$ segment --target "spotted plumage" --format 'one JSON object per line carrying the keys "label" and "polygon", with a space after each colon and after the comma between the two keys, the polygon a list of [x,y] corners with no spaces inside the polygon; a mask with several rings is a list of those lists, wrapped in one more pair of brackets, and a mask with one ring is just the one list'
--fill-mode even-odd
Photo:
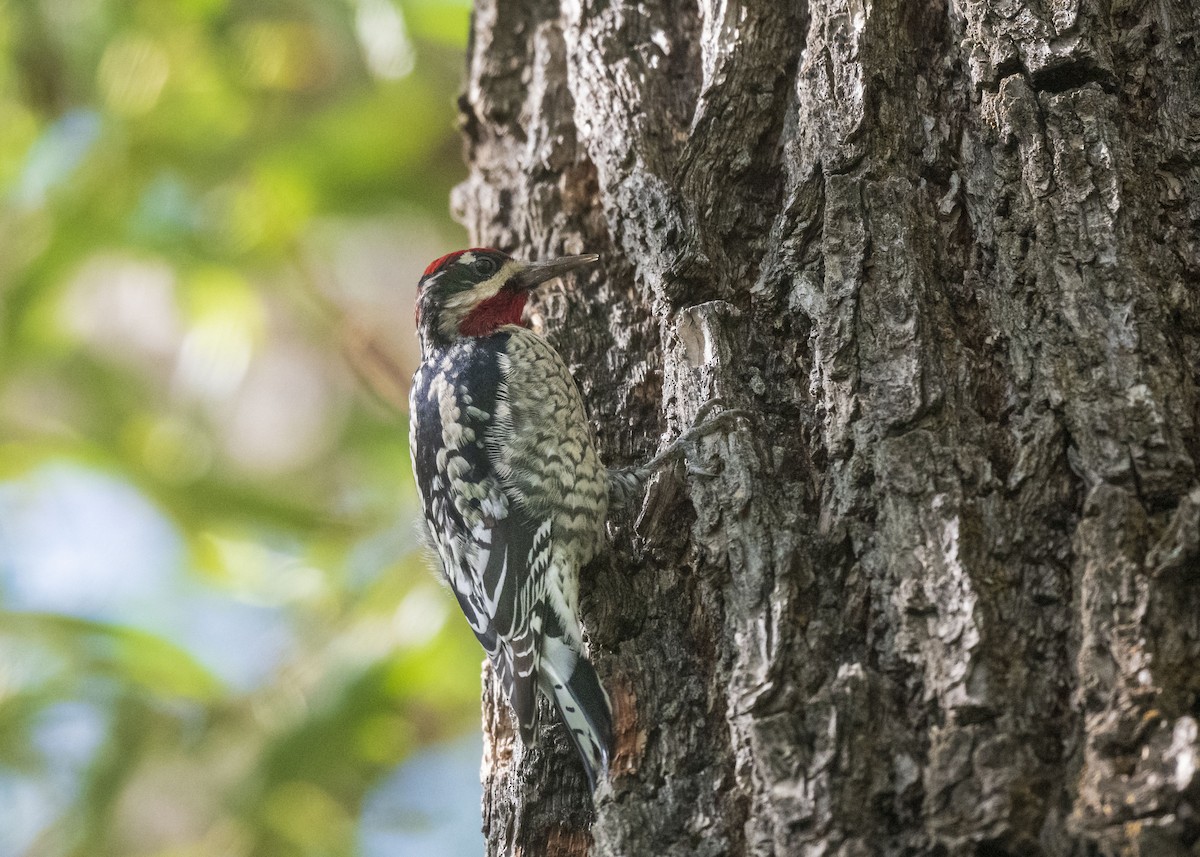
{"label": "spotted plumage", "polygon": [[463,612],[493,664],[510,703],[523,741],[528,744],[535,735],[538,691],[553,701],[582,757],[590,782],[605,773],[612,742],[610,702],[585,652],[578,616],[579,571],[601,547],[609,494],[609,477],[598,458],[578,390],[560,356],[542,339],[519,322],[529,288],[597,257],[573,257],[548,263],[523,264],[496,250],[475,249],[442,256],[425,271],[418,294],[417,321],[423,356],[410,395],[410,448],[430,541]]}

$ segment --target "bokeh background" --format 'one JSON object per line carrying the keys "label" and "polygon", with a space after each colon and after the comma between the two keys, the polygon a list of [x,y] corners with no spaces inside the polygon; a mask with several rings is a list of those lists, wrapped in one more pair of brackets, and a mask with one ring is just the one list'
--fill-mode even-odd
{"label": "bokeh background", "polygon": [[464,176],[453,106],[462,76],[469,12],[467,0],[0,0],[0,857],[59,855],[467,855],[479,853],[478,648],[418,548],[402,399],[416,353],[411,334],[413,287],[427,261],[465,242],[447,213],[449,189]]}

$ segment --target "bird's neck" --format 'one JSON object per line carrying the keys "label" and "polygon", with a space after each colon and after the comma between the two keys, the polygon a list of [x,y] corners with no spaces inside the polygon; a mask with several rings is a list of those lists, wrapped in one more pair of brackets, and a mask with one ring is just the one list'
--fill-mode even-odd
{"label": "bird's neck", "polygon": [[459,324],[459,333],[464,336],[479,337],[490,335],[505,325],[520,324],[522,315],[527,299],[527,292],[502,288],[497,294],[479,303]]}

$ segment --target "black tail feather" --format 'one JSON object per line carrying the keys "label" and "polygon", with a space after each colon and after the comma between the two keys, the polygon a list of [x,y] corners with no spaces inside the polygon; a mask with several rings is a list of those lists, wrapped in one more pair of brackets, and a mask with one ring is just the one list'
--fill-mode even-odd
{"label": "black tail feather", "polygon": [[541,664],[545,691],[554,701],[560,716],[581,758],[590,785],[594,791],[599,777],[607,775],[613,742],[613,729],[610,701],[592,665],[585,656],[577,654],[567,643],[551,637],[547,642],[552,644],[543,648]]}

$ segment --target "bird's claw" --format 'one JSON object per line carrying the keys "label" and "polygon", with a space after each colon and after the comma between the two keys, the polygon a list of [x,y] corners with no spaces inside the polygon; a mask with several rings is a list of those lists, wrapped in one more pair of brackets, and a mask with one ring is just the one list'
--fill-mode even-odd
{"label": "bird's claw", "polygon": [[[724,402],[719,398],[713,398],[704,403],[698,410],[690,428],[679,436],[664,450],[657,455],[646,465],[648,469],[652,469],[669,460],[691,457],[697,455],[699,440],[719,430],[730,428],[734,422],[740,419],[749,419],[748,412],[738,409],[725,410],[713,416],[712,412]],[[702,469],[689,467],[689,473],[712,476],[717,475]]]}
{"label": "bird's claw", "polygon": [[705,422],[711,413],[717,408],[724,404],[724,400],[720,397],[713,397],[700,406],[692,422],[692,428],[697,427]]}
{"label": "bird's claw", "polygon": [[699,440],[721,429],[730,427],[736,420],[750,420],[750,413],[736,409],[725,410],[713,417],[712,412],[723,403],[720,398],[712,398],[700,407],[690,428],[679,436],[664,449],[644,464],[626,468],[611,469],[608,474],[610,508],[616,509],[628,507],[632,501],[643,489],[648,478],[665,463],[685,460],[688,474],[710,478],[716,477],[720,471],[699,465],[686,459],[699,457]]}

